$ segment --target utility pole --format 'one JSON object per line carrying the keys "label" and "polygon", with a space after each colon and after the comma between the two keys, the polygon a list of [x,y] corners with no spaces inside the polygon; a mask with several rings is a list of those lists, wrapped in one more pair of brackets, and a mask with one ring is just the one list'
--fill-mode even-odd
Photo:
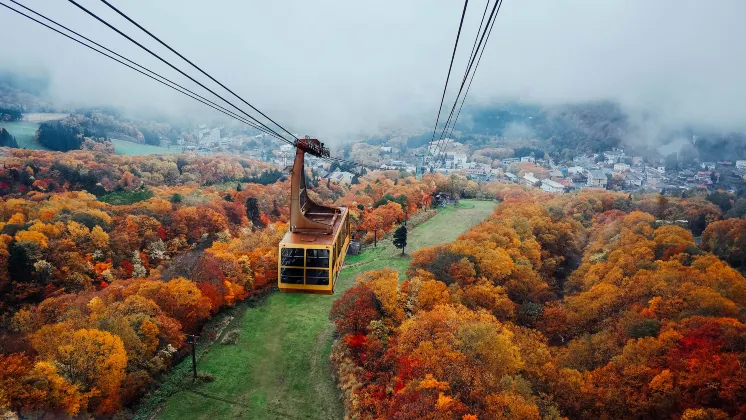
{"label": "utility pole", "polygon": [[195,382],[197,378],[196,355],[196,347],[197,339],[200,337],[196,335],[187,335],[187,344],[191,344],[191,349],[193,373],[193,379]]}
{"label": "utility pole", "polygon": [[375,228],[374,229],[374,248],[378,247],[377,246],[377,229],[378,231],[377,227]]}

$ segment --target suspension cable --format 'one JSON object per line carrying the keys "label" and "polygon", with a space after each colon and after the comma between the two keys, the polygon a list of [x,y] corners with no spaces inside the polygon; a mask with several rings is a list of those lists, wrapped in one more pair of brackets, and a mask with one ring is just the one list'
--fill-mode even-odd
{"label": "suspension cable", "polygon": [[159,60],[208,91],[245,115],[250,119],[280,137],[284,137],[267,126],[263,123],[220,95],[197,80],[158,55],[109,23],[84,7],[79,4],[74,0],[67,0],[97,20],[146,51]]}
{"label": "suspension cable", "polygon": [[[77,33],[33,10],[13,0],[10,1],[37,15],[61,27],[66,29],[84,39],[85,39],[133,64],[154,75],[164,80],[160,80],[126,63],[95,48],[90,45],[56,29],[10,6],[0,2],[1,5],[31,20],[92,50],[156,81],[206,105],[220,112],[236,119],[258,130],[266,133],[272,135],[263,128],[241,117],[213,102],[199,95],[140,65]],[[176,86],[173,86],[165,82],[171,83]],[[286,139],[278,138],[286,141]]]}
{"label": "suspension cable", "polygon": [[430,148],[435,138],[435,133],[436,133],[440,115],[441,113],[448,84],[459,40],[463,24],[464,19],[468,4],[468,0],[465,0],[461,16],[458,30],[457,35],[453,49],[452,56],[450,62],[446,80],[444,86],[440,104],[434,127],[432,136],[430,141],[428,144],[428,148]]}
{"label": "suspension cable", "polygon": [[[107,1],[105,0],[100,0],[105,4],[121,16],[146,33],[165,47],[202,73],[237,98],[271,122],[284,131],[296,140],[299,140],[295,135],[245,100],[223,84],[182,55],[156,36]],[[73,0],[68,0],[76,4]]]}

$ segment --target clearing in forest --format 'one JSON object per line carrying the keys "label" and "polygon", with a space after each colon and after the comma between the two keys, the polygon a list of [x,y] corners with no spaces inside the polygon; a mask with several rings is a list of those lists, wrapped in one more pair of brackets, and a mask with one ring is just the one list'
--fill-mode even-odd
{"label": "clearing in forest", "polygon": [[[363,272],[387,267],[398,270],[402,276],[408,265],[408,256],[402,257],[388,238],[379,242],[377,249],[369,248],[358,256],[347,257],[333,296],[274,293],[252,306],[243,304],[233,310],[234,319],[224,332],[239,329],[240,335],[235,345],[220,345],[219,340],[203,352],[198,364],[198,371],[213,374],[215,381],[192,386],[183,386],[192,360],[188,358],[175,368],[171,377],[151,399],[143,404],[138,417],[181,420],[186,419],[200,419],[211,420],[229,418],[343,419],[343,406],[331,373],[328,360],[333,338],[333,329],[328,317],[332,304],[348,288],[353,285],[357,275]],[[429,220],[409,231],[407,254],[423,248],[453,241],[462,233],[488,216],[496,204],[492,202],[462,200],[458,207],[448,206]],[[162,404],[155,403],[165,394],[171,394]]]}

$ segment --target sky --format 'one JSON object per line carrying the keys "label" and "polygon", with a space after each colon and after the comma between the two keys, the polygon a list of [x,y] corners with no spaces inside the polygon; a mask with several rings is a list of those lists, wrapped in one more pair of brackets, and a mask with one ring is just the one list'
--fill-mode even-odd
{"label": "sky", "polygon": [[[110,0],[113,4],[295,134],[345,141],[356,136],[426,129],[434,124],[463,5],[461,0],[390,0],[368,1],[316,0],[149,0]],[[504,0],[467,100],[468,106],[511,100],[548,104],[593,100],[618,100],[633,115],[652,115],[659,125],[698,124],[725,129],[746,129],[746,24],[746,1],[740,0]],[[217,113],[2,7],[0,14],[5,40],[0,46],[0,68],[50,76],[50,96],[64,104],[121,106],[134,111],[184,115],[208,122]],[[17,0],[137,62],[195,90],[197,86],[64,0]],[[486,0],[470,0],[446,99],[446,107],[450,107],[463,74]],[[76,0],[206,84],[208,80],[97,0]]]}

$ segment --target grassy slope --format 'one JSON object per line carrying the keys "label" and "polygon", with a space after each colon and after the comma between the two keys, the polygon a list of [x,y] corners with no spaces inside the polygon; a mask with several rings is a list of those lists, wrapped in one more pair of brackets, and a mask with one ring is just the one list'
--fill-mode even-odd
{"label": "grassy slope", "polygon": [[[336,296],[307,295],[274,293],[254,307],[238,311],[236,317],[226,331],[238,328],[242,332],[236,345],[213,345],[200,360],[198,370],[214,374],[216,381],[177,392],[167,400],[156,415],[163,419],[286,418],[323,419],[343,417],[343,408],[330,371],[328,359],[334,334],[328,316],[332,303],[345,290],[354,284],[355,277],[362,272],[389,267],[398,270],[402,275],[408,264],[408,258],[399,256],[400,251],[394,247],[388,239],[380,242],[378,248],[367,250],[360,255],[348,257],[336,287]],[[453,241],[463,232],[486,217],[495,205],[490,202],[472,202],[464,200],[459,208],[449,207],[410,232],[408,253],[420,248]],[[175,369],[185,370],[187,360]],[[165,387],[175,387],[167,383]]]}

